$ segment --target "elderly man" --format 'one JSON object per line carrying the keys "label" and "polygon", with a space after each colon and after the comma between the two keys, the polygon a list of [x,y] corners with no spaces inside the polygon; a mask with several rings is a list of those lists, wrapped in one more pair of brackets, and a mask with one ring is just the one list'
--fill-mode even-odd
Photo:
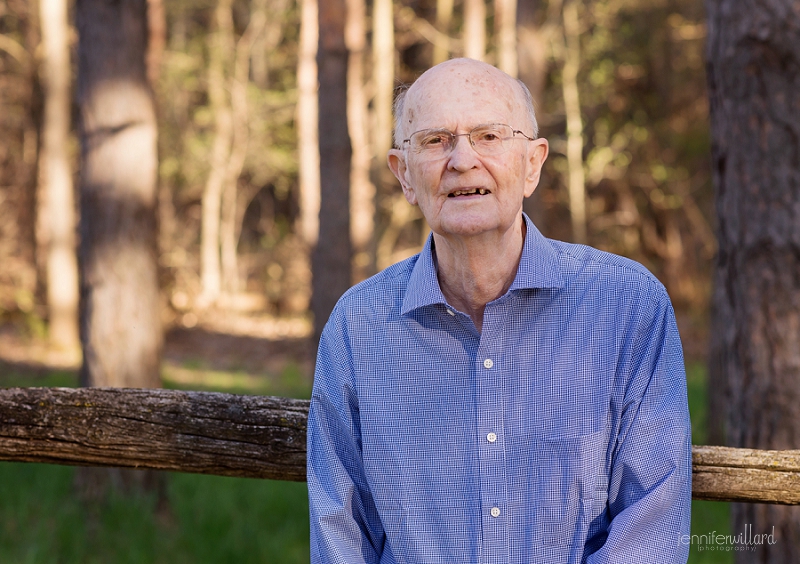
{"label": "elderly man", "polygon": [[312,563],[399,563],[685,563],[689,548],[678,540],[690,530],[690,430],[682,352],[670,301],[662,285],[640,264],[590,248],[545,239],[522,212],[522,201],[535,190],[548,149],[547,141],[538,137],[530,95],[522,84],[488,64],[457,58],[425,72],[396,103],[396,145],[387,158],[410,204],[419,206],[433,233],[420,254],[391,267],[346,292],[332,313],[320,342],[308,430],[308,474]]}

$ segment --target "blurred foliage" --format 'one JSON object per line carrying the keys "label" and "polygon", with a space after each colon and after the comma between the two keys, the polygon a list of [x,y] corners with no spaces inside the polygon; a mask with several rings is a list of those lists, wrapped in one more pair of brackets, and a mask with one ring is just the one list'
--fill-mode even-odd
{"label": "blurred foliage", "polygon": [[34,296],[37,289],[34,242],[35,216],[34,200],[38,146],[38,126],[41,110],[41,103],[36,76],[35,48],[38,44],[38,32],[31,6],[22,0],[1,0],[0,5],[0,100],[0,319],[9,313],[26,325],[36,325],[37,319],[41,320],[42,309],[36,307]]}
{"label": "blurred foliage", "polygon": [[[249,138],[247,155],[238,186],[237,206],[241,209],[241,234],[237,251],[247,290],[268,295],[268,308],[282,312],[282,296],[291,291],[284,286],[298,283],[283,275],[292,269],[284,265],[293,257],[283,248],[296,246],[290,230],[297,212],[294,192],[297,177],[296,138],[293,125],[296,96],[295,74],[298,25],[296,6],[280,14],[271,9],[281,2],[265,3],[269,25],[256,44],[261,47],[258,73],[253,56],[251,78],[247,91]],[[166,2],[168,34],[159,80],[155,87],[159,113],[160,178],[162,194],[162,262],[168,275],[166,291],[179,299],[172,304],[178,309],[190,308],[192,297],[200,293],[199,262],[201,203],[203,188],[210,171],[210,156],[214,133],[214,120],[208,94],[207,72],[213,1],[191,2]],[[233,8],[235,34],[240,38],[249,20],[248,2],[235,2]]]}
{"label": "blurred foliage", "polygon": [[[665,283],[677,308],[703,317],[710,292],[710,263],[715,251],[709,159],[709,138],[703,57],[705,30],[702,6],[690,0],[588,0],[580,4],[581,47],[580,86],[588,212],[588,243],[641,261]],[[298,215],[297,142],[294,128],[299,7],[291,1],[237,0],[233,3],[234,40],[240,39],[254,9],[266,9],[268,24],[253,46],[247,92],[249,140],[244,168],[238,182],[238,252],[243,290],[252,298],[243,307],[279,315],[303,314],[307,308],[310,279],[307,252],[294,231]],[[209,173],[214,127],[208,92],[209,37],[213,27],[215,0],[165,1],[167,36],[155,90],[159,116],[161,256],[164,289],[175,318],[185,317],[200,291],[199,260],[201,197]],[[22,56],[0,49],[0,315],[37,315],[42,318],[41,260],[35,249],[35,193],[40,99],[36,67],[38,39],[34,6],[21,0],[0,0],[0,34],[21,47]],[[537,101],[542,134],[550,140],[552,150],[537,197],[544,234],[568,240],[572,237],[566,183],[566,128],[561,83],[561,55],[549,38],[561,32],[559,15],[551,13],[555,0],[537,2],[535,13],[546,55],[545,84]],[[432,45],[423,31],[435,23],[435,0],[405,0],[396,4],[397,82],[409,82],[431,65]],[[379,178],[375,240],[391,231],[392,258],[406,256],[419,249],[425,227],[417,213],[406,213],[397,229],[398,189],[386,176]],[[370,56],[366,56],[364,90],[369,101],[374,94]],[[457,4],[451,37],[460,38],[461,6]],[[495,39],[490,32],[488,62],[494,61]],[[494,26],[490,9],[487,30]]]}
{"label": "blurred foliage", "polygon": [[[705,32],[702,6],[683,0],[664,0],[653,2],[606,0],[592,2],[583,13],[581,101],[585,127],[585,164],[589,205],[589,237],[593,245],[639,260],[654,271],[667,286],[674,301],[681,306],[705,305],[709,291],[709,263],[715,251],[715,240],[709,221],[713,211],[709,164],[710,151],[703,57]],[[562,114],[560,98],[554,88],[545,89],[545,113],[556,118]],[[560,132],[555,130],[553,167],[557,170],[565,165],[559,151]],[[561,185],[560,176],[549,187]],[[557,126],[549,123],[546,132]]]}

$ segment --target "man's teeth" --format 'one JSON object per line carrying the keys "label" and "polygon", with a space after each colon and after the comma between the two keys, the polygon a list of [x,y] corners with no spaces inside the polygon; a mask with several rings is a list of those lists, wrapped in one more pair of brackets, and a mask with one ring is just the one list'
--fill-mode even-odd
{"label": "man's teeth", "polygon": [[484,189],[471,189],[473,190],[468,190],[456,191],[451,194],[452,196],[471,195],[477,194],[484,195],[489,193],[489,191]]}

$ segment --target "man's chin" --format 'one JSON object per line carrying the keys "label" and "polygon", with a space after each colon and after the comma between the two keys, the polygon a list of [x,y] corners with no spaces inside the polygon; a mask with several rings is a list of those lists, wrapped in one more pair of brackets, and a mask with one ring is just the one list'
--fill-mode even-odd
{"label": "man's chin", "polygon": [[518,214],[511,217],[501,216],[491,213],[472,213],[466,212],[440,215],[435,223],[428,222],[433,232],[439,236],[450,239],[478,240],[482,237],[495,238],[504,236],[515,230],[517,226],[524,224],[521,209]]}
{"label": "man's chin", "polygon": [[456,219],[452,221],[443,221],[438,229],[434,231],[438,234],[445,237],[460,238],[473,238],[488,235],[502,231],[501,225],[495,220],[488,218],[487,217],[464,217]]}

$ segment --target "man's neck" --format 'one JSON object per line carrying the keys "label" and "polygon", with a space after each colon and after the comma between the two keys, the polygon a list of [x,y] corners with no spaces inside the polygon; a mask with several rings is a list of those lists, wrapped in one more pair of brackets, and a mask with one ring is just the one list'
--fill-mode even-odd
{"label": "man's neck", "polygon": [[434,234],[438,278],[441,289],[448,302],[457,309],[469,315],[479,332],[482,328],[483,314],[486,305],[506,293],[515,279],[523,247],[526,227],[524,219],[520,218],[518,222],[505,233],[497,234],[493,233],[469,238],[457,238],[444,237]]}

